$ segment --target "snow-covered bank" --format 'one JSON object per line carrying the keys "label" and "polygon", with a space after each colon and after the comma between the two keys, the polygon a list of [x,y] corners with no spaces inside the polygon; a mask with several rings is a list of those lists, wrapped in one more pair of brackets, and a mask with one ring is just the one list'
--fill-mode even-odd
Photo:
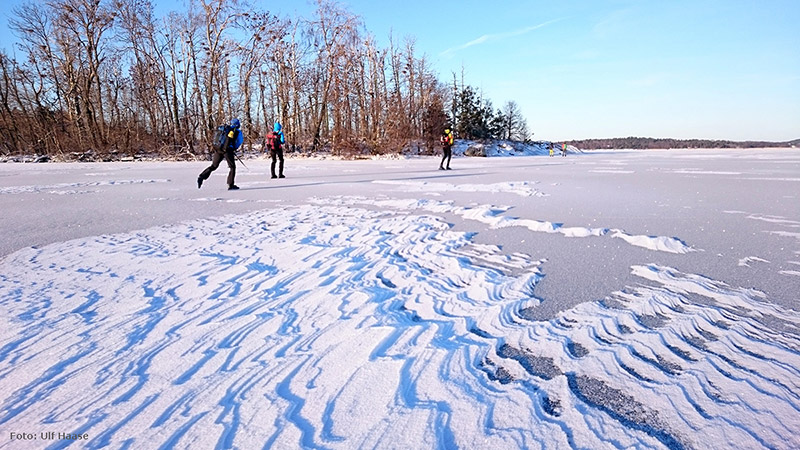
{"label": "snow-covered bank", "polygon": [[[138,154],[134,156],[121,155],[116,153],[103,156],[88,152],[84,154],[72,153],[65,155],[20,155],[0,156],[0,164],[9,163],[27,163],[104,162],[165,162],[205,160],[207,156],[202,154],[196,155],[187,152],[175,155],[159,154]],[[453,147],[453,153],[457,155],[488,157],[544,155],[548,153],[548,142],[525,142],[495,139],[480,140],[458,139]],[[305,152],[299,149],[295,152],[287,150],[285,156],[290,159],[358,160],[392,160],[408,158],[431,153],[434,149],[427,148],[425,143],[418,141],[412,141],[402,150],[395,153],[340,155],[330,152],[329,148],[313,154]],[[268,151],[264,151],[260,144],[254,145],[248,144],[238,154],[242,160],[260,159],[268,155]],[[583,153],[578,147],[568,146],[568,154]],[[556,144],[556,151],[560,151],[560,146]],[[435,147],[435,151],[440,151],[441,147]]]}
{"label": "snow-covered bank", "polygon": [[[560,158],[456,158],[451,172],[439,172],[435,158],[401,161],[292,161],[285,180],[269,181],[267,161],[250,163],[237,177],[241,192],[224,191],[224,174],[215,173],[201,191],[192,183],[203,164],[48,166],[42,173],[0,168],[0,203],[17,214],[1,225],[36,245],[16,247],[0,260],[0,431],[87,433],[89,440],[75,446],[123,448],[356,448],[360,447],[465,448],[790,448],[800,446],[800,318],[796,304],[800,217],[795,186],[800,153],[742,158],[740,153],[694,160],[697,154],[638,153]],[[4,448],[63,448],[69,441],[5,441]],[[597,171],[601,168],[625,169],[613,174]],[[749,196],[756,185],[764,197]],[[64,231],[58,223],[77,225]]]}
{"label": "snow-covered bank", "polygon": [[[454,154],[482,157],[534,156],[549,155],[549,150],[550,142],[534,142],[528,143],[515,141],[499,140],[474,141],[465,139],[463,140],[457,140],[453,148]],[[572,155],[583,153],[583,150],[571,145],[567,145],[567,154]],[[552,143],[556,155],[561,156],[561,143]]]}

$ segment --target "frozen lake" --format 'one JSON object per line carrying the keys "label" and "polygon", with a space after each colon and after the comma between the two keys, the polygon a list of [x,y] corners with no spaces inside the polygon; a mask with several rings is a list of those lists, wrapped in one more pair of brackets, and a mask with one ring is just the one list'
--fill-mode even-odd
{"label": "frozen lake", "polygon": [[[268,160],[247,159],[236,175],[240,191],[226,191],[224,164],[198,191],[195,178],[208,163],[0,164],[0,226],[5,232],[0,244],[0,431],[87,433],[90,449],[109,444],[116,448],[390,447],[404,441],[412,448],[630,447],[677,448],[788,448],[800,446],[800,314],[800,150],[771,149],[596,152],[560,157],[454,158],[451,171],[438,171],[438,158],[364,161],[286,159],[286,179],[270,180]],[[0,441],[0,448],[62,447],[70,441]]]}

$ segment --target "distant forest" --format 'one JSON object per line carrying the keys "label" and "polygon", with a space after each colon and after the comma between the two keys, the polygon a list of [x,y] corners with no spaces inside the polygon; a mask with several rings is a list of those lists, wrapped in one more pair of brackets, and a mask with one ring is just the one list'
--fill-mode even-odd
{"label": "distant forest", "polygon": [[581,149],[656,149],[689,148],[764,148],[787,147],[795,147],[800,145],[800,139],[784,142],[750,141],[711,140],[691,139],[685,140],[665,138],[628,137],[624,138],[592,139],[566,141],[567,143]]}

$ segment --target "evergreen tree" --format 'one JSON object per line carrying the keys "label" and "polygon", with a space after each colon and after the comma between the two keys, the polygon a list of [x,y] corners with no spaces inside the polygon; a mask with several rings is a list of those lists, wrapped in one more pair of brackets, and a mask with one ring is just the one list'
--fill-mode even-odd
{"label": "evergreen tree", "polygon": [[467,139],[488,139],[494,137],[494,116],[491,101],[487,99],[481,100],[472,86],[465,86],[458,94],[456,122],[456,131],[459,137]]}

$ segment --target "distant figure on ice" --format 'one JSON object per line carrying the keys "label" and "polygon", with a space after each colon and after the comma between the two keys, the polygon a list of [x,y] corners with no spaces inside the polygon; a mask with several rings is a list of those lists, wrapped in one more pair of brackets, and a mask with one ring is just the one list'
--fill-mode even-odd
{"label": "distant figure on ice", "polygon": [[554,147],[552,142],[550,142],[549,145],[549,156],[552,157],[554,156]]}
{"label": "distant figure on ice", "polygon": [[[450,162],[452,154],[452,147],[454,143],[454,138],[451,130],[449,128],[444,130],[444,132],[440,139],[443,149],[443,156],[442,160],[440,164],[439,170],[451,170],[450,166]],[[446,159],[448,165],[444,165]]]}
{"label": "distant figure on ice", "polygon": [[228,190],[236,190],[240,188],[234,184],[234,180],[236,171],[235,160],[235,152],[241,145],[243,141],[243,136],[240,127],[240,122],[238,118],[233,118],[228,125],[224,125],[219,127],[215,135],[212,145],[213,145],[212,164],[199,175],[197,181],[198,189],[202,187],[203,182],[208,179],[211,173],[218,168],[222,160],[225,159],[229,168],[229,173],[227,178]]}
{"label": "distant figure on ice", "polygon": [[562,151],[562,157],[566,157],[567,155],[567,144],[565,143],[563,143],[561,153]]}
{"label": "distant figure on ice", "polygon": [[[284,169],[284,158],[282,146],[285,142],[285,138],[283,133],[281,124],[279,122],[275,122],[272,132],[268,133],[265,138],[264,147],[269,149],[272,161],[271,166],[271,178],[285,178],[283,173]],[[279,171],[277,176],[276,174],[276,164],[279,160]]]}

